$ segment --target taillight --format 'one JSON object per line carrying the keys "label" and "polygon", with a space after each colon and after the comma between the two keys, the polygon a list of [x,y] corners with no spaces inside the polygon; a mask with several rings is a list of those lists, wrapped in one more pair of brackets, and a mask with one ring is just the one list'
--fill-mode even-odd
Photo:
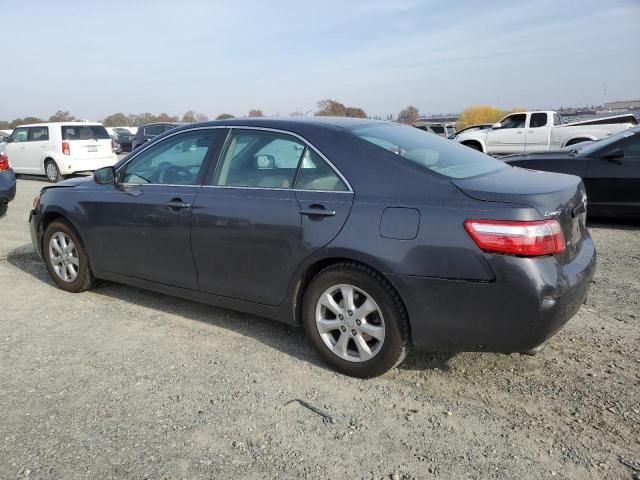
{"label": "taillight", "polygon": [[112,152],[113,154],[116,150],[116,144],[114,140],[112,138],[111,143]]}
{"label": "taillight", "polygon": [[67,142],[62,142],[62,153],[65,155],[70,155],[70,144]]}
{"label": "taillight", "polygon": [[526,256],[535,256],[562,253],[565,249],[565,239],[559,222],[555,219],[536,221],[510,221],[469,219],[464,222],[465,229],[483,251],[505,253]]}
{"label": "taillight", "polygon": [[8,156],[4,153],[0,153],[0,171],[8,170],[10,168]]}

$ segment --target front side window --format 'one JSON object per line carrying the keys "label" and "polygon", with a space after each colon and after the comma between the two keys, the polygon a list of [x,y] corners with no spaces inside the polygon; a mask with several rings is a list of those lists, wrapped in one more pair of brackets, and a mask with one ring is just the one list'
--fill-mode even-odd
{"label": "front side window", "polygon": [[504,129],[523,128],[525,127],[526,119],[526,114],[515,114],[508,116],[501,120],[501,125],[500,129]]}
{"label": "front side window", "polygon": [[381,123],[354,128],[350,131],[358,137],[396,155],[399,161],[410,161],[433,172],[452,178],[465,178],[494,172],[507,168],[506,164],[474,150],[451,141],[434,135],[425,135],[414,128],[392,123]]}
{"label": "front side window", "polygon": [[542,127],[546,126],[547,122],[547,114],[545,113],[534,113],[531,115],[530,124],[530,128],[535,128]]}
{"label": "front side window", "polygon": [[210,147],[214,145],[219,134],[217,130],[204,130],[193,132],[187,132],[170,137],[147,149],[126,165],[121,181],[125,183],[146,184],[196,185],[200,183],[200,179],[204,169],[205,159]]}
{"label": "front side window", "polygon": [[29,130],[29,141],[49,141],[49,134],[48,127],[44,126],[42,127],[31,127]]}
{"label": "front side window", "polygon": [[12,133],[11,137],[12,141],[13,142],[18,143],[27,141],[28,133],[28,128],[16,128]]}
{"label": "front side window", "polygon": [[304,190],[337,191],[348,191],[349,189],[345,183],[322,157],[312,150],[306,149],[299,170],[295,185],[295,189]]}
{"label": "front side window", "polygon": [[304,143],[292,136],[273,132],[236,129],[231,132],[228,139],[212,185],[223,186],[277,188],[291,188],[295,177],[297,166],[305,147]]}

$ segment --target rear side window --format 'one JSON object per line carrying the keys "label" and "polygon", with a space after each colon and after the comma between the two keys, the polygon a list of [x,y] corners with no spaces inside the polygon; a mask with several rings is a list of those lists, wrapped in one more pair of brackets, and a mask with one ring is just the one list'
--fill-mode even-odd
{"label": "rear side window", "polygon": [[31,127],[29,130],[29,141],[49,141],[49,134],[48,127],[44,126],[42,127]]}
{"label": "rear side window", "polygon": [[71,140],[103,140],[111,138],[104,126],[100,125],[74,125],[72,126],[62,126],[62,139],[67,141]]}
{"label": "rear side window", "polygon": [[159,135],[172,128],[174,128],[170,126],[160,125],[150,125],[152,126],[145,127],[144,130],[144,135],[147,136],[155,136]]}
{"label": "rear side window", "polygon": [[399,161],[410,161],[431,171],[450,178],[465,178],[494,172],[507,168],[506,164],[474,150],[438,136],[430,135],[425,135],[416,129],[398,124],[387,123],[389,124],[378,124],[352,129],[352,133],[360,138],[396,155]]}
{"label": "rear side window", "polygon": [[432,125],[431,128],[434,133],[439,134],[443,134],[445,131],[444,127],[440,125]]}
{"label": "rear side window", "polygon": [[544,127],[547,123],[547,114],[545,113],[534,113],[531,115],[530,124],[530,128]]}

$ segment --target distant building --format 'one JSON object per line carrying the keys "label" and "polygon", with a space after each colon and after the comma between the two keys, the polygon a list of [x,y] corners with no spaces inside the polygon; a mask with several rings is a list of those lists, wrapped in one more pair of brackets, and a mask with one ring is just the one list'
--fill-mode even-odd
{"label": "distant building", "polygon": [[640,109],[640,100],[631,100],[627,101],[620,101],[606,102],[604,108],[608,110],[631,110]]}

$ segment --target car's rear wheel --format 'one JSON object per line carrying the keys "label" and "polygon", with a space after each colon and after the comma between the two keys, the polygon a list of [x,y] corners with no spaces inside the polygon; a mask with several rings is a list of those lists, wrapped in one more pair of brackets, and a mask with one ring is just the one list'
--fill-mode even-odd
{"label": "car's rear wheel", "polygon": [[307,337],[323,359],[339,372],[355,377],[366,378],[380,375],[399,364],[405,358],[409,345],[409,324],[404,305],[391,285],[378,272],[357,263],[343,262],[326,268],[316,275],[305,292],[303,303],[302,319]]}
{"label": "car's rear wheel", "polygon": [[56,183],[62,180],[62,176],[60,174],[59,168],[54,160],[47,160],[45,163],[45,173],[48,180],[53,183]]}
{"label": "car's rear wheel", "polygon": [[94,279],[84,247],[74,229],[66,222],[62,220],[55,220],[48,225],[44,233],[42,249],[46,265],[50,275],[59,288],[69,292],[77,293],[90,289],[94,284]]}
{"label": "car's rear wheel", "polygon": [[0,217],[4,216],[7,213],[8,209],[8,202],[4,202],[0,201]]}

